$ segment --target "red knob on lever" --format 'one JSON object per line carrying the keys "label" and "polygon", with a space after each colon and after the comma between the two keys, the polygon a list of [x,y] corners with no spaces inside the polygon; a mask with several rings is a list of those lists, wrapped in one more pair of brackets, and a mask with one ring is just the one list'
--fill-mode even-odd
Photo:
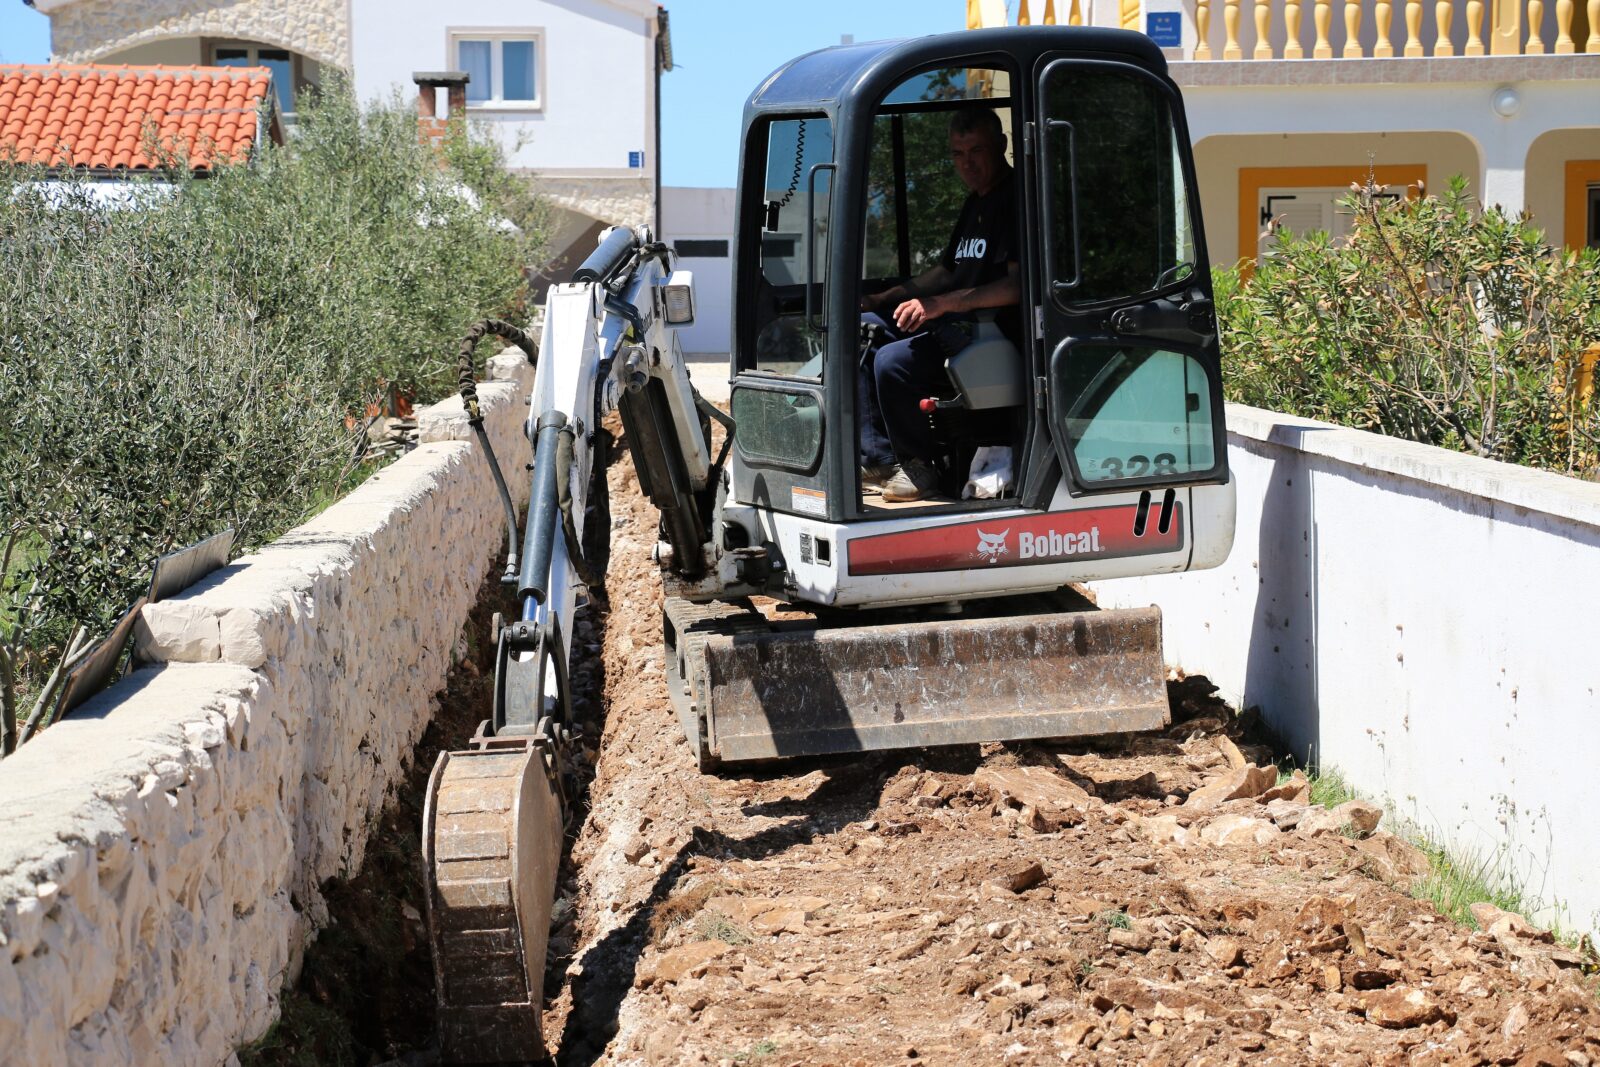
{"label": "red knob on lever", "polygon": [[919,402],[919,407],[922,412],[931,414],[937,410],[937,399],[930,397],[924,398]]}

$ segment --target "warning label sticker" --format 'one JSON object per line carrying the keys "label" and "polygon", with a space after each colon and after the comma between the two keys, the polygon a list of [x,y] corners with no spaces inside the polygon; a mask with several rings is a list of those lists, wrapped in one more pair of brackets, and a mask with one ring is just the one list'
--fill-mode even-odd
{"label": "warning label sticker", "polygon": [[827,515],[827,500],[826,493],[820,490],[798,487],[792,487],[791,504],[792,510],[799,513],[823,517]]}

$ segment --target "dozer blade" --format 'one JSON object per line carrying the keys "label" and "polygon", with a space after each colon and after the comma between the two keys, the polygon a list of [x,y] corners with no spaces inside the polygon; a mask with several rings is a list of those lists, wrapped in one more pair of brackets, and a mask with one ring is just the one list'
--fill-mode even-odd
{"label": "dozer blade", "polygon": [[1079,610],[835,627],[769,621],[746,603],[695,605],[676,599],[668,603],[668,664],[678,669],[672,684],[683,724],[702,766],[818,754],[1144,731],[1169,723],[1159,609]]}
{"label": "dozer blade", "polygon": [[548,1055],[541,1030],[542,989],[550,917],[563,842],[561,805],[550,760],[539,738],[479,738],[475,749],[442,753],[430,777],[424,816],[424,860],[427,883],[428,923],[435,971],[442,1063],[494,1064],[544,1062]]}

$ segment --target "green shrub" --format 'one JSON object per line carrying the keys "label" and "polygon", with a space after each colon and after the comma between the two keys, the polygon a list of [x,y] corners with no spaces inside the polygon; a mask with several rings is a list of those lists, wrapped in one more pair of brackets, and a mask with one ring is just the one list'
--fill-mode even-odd
{"label": "green shrub", "polygon": [[1600,255],[1551,249],[1526,217],[1511,219],[1497,209],[1478,211],[1457,178],[1443,194],[1408,201],[1385,199],[1378,188],[1356,189],[1344,204],[1356,217],[1349,239],[1331,240],[1327,234],[1288,235],[1246,283],[1234,269],[1216,273],[1217,304],[1228,365],[1228,393],[1232,400],[1503,460],[1592,477],[1600,450],[1600,402],[1590,402],[1594,362],[1600,340]]}
{"label": "green shrub", "polygon": [[[233,525],[243,552],[291,527],[349,478],[361,434],[346,427],[392,385],[430,398],[452,386],[454,342],[474,319],[512,312],[520,298],[523,265],[537,252],[538,231],[508,232],[485,198],[463,192],[475,183],[510,205],[517,185],[494,152],[460,129],[454,151],[442,155],[419,141],[414,113],[398,99],[363,109],[337,84],[303,107],[296,135],[287,147],[264,146],[252,162],[196,179],[174,158],[166,183],[135,181],[138,209],[107,207],[81,176],[44,186],[40,172],[0,166],[0,439],[0,691],[9,723],[81,626],[100,634],[138,594],[155,556]],[[446,164],[450,157],[472,161],[470,176]]]}

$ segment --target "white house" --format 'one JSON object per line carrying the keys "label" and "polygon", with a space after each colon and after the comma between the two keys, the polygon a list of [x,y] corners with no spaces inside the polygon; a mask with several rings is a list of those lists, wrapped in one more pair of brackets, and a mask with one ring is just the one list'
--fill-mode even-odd
{"label": "white house", "polygon": [[553,234],[553,250],[581,250],[600,227],[616,223],[655,223],[659,167],[658,78],[672,66],[666,10],[651,0],[299,0],[30,0],[51,22],[53,58],[59,63],[197,66],[265,66],[273,71],[279,114],[292,124],[299,94],[325,80],[331,70],[346,71],[362,98],[414,93],[414,72],[467,72],[466,113],[495,129],[513,167],[536,178],[543,193],[564,211]]}

